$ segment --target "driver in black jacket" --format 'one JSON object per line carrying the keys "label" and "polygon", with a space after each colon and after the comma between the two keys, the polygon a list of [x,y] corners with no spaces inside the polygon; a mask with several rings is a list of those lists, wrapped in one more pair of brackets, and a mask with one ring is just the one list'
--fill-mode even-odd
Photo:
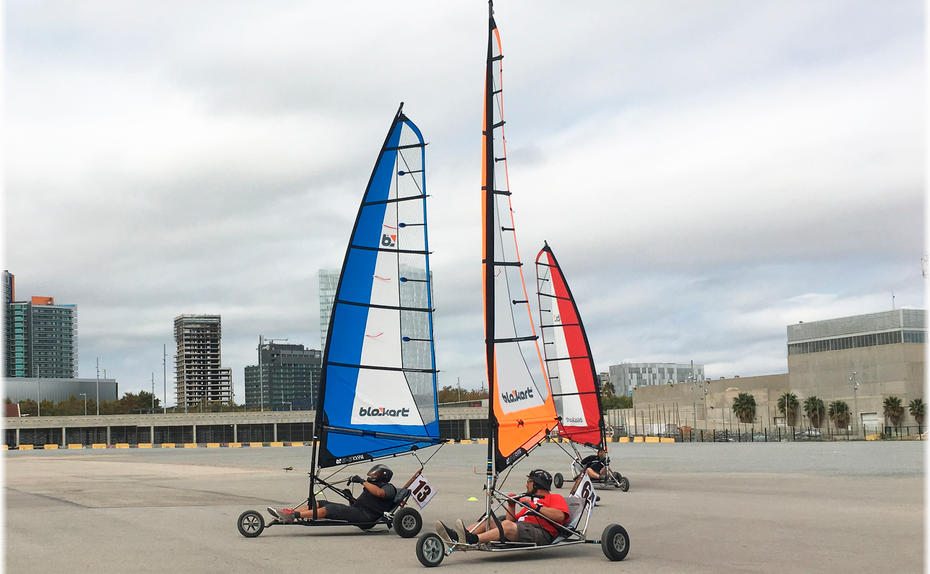
{"label": "driver in black jacket", "polygon": [[363,493],[349,505],[326,501],[317,501],[315,514],[307,503],[292,509],[288,508],[276,509],[268,506],[267,511],[282,523],[293,523],[295,519],[315,519],[326,518],[350,522],[364,529],[370,528],[383,514],[393,508],[397,490],[390,482],[394,474],[386,465],[377,464],[368,471],[367,480],[357,475],[350,478],[349,482],[363,485]]}

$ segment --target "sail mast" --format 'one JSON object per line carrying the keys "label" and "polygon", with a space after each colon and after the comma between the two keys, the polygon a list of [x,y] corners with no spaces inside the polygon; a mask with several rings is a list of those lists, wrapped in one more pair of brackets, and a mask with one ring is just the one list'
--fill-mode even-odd
{"label": "sail mast", "polygon": [[488,405],[489,434],[486,476],[488,495],[491,493],[496,434],[494,430],[496,423],[493,398],[496,390],[496,381],[494,359],[495,319],[494,251],[495,241],[494,230],[495,214],[494,179],[493,110],[494,96],[493,73],[493,36],[496,26],[493,15],[493,0],[489,0],[489,27],[487,48],[483,143],[484,143],[484,184],[482,188],[484,201],[483,209],[484,213],[484,284],[486,347],[486,360],[489,397]]}

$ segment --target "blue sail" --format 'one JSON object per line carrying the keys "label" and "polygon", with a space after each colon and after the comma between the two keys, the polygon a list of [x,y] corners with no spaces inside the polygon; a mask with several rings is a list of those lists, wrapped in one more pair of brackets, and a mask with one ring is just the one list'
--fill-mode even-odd
{"label": "blue sail", "polygon": [[345,257],[333,305],[324,354],[321,393],[322,409],[318,409],[317,423],[319,442],[318,465],[326,467],[402,453],[440,443],[436,397],[437,384],[433,335],[431,284],[426,213],[425,146],[420,129],[403,114],[401,103],[379,155],[360,206]]}

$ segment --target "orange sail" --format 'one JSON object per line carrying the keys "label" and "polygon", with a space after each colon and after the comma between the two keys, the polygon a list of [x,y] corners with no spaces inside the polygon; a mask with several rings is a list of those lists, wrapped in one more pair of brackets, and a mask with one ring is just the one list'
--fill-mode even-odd
{"label": "orange sail", "polygon": [[500,37],[492,12],[489,18],[488,48],[485,93],[483,140],[484,163],[482,167],[483,269],[487,372],[490,396],[489,475],[492,460],[497,473],[515,462],[542,440],[558,423],[554,403],[528,300],[522,265],[516,239],[508,176],[503,114],[502,55]]}

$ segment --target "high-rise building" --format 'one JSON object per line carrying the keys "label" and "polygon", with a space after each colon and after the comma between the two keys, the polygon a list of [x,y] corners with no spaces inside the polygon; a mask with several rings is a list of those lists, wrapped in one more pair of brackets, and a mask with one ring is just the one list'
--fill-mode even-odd
{"label": "high-rise building", "polygon": [[259,365],[245,366],[245,403],[248,408],[262,408],[268,410],[308,410],[316,407],[319,389],[322,357],[321,350],[309,349],[300,344],[283,344],[272,342],[263,342],[259,348],[258,357]]}
{"label": "high-rise building", "polygon": [[320,329],[321,338],[320,341],[320,348],[325,350],[326,340],[331,314],[339,279],[340,273],[339,269],[319,269],[319,307]]}
{"label": "high-rise building", "polygon": [[174,334],[177,347],[176,361],[176,397],[178,407],[186,409],[196,407],[204,403],[229,402],[233,400],[231,369],[221,367],[221,319],[219,315],[194,315],[186,314],[174,318]]}
{"label": "high-rise building", "polygon": [[630,395],[632,389],[642,386],[653,386],[674,383],[704,380],[704,365],[695,364],[657,363],[620,363],[622,364],[609,366],[609,378],[614,387],[615,393],[619,396]]}
{"label": "high-rise building", "polygon": [[61,378],[76,378],[78,373],[77,306],[56,304],[53,297],[33,297],[28,301],[15,301],[14,276],[5,271],[3,279],[3,293],[6,312],[3,326],[6,356],[3,376],[12,377]]}
{"label": "high-rise building", "polygon": [[12,348],[11,305],[15,297],[15,277],[8,270],[4,270],[2,278],[3,302],[2,314],[0,314],[0,318],[2,318],[2,326],[4,350],[3,376],[8,377],[12,376],[10,366],[9,358]]}
{"label": "high-rise building", "polygon": [[6,305],[15,300],[15,276],[5,269],[3,272],[2,284],[3,302]]}

